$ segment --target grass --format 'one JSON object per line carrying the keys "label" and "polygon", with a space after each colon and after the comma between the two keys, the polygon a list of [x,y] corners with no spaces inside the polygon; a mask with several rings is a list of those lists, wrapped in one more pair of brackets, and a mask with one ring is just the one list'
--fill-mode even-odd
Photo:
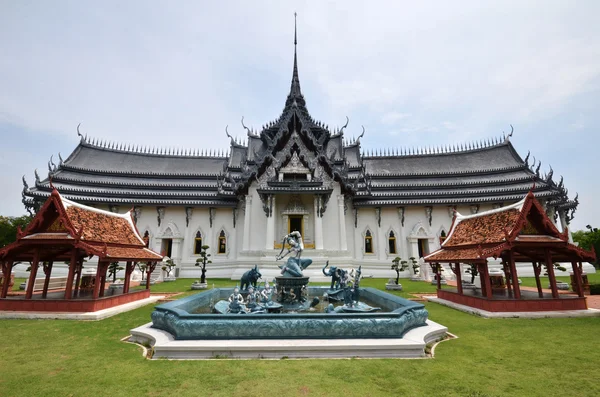
{"label": "grass", "polygon": [[[442,343],[435,348],[436,358],[421,360],[273,360],[239,361],[223,360],[193,361],[145,360],[138,346],[121,342],[130,329],[148,322],[153,309],[151,305],[97,322],[53,320],[0,320],[0,334],[4,336],[0,364],[0,396],[174,396],[223,395],[352,396],[425,395],[448,396],[536,396],[556,395],[589,396],[600,395],[600,385],[596,379],[595,371],[600,365],[598,342],[599,318],[553,319],[484,319],[431,303],[426,303],[431,319],[446,326],[460,338]],[[190,292],[191,279],[181,279],[175,282],[152,285],[153,292]],[[426,283],[401,280],[405,290],[398,295],[432,291],[436,288]],[[363,285],[384,289],[385,279],[365,279]],[[209,280],[209,286],[232,286],[232,280]]]}

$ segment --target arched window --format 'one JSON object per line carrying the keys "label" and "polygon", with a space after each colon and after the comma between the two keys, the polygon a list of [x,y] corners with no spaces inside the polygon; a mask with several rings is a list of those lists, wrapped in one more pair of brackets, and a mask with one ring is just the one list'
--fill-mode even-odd
{"label": "arched window", "polygon": [[397,253],[396,246],[396,239],[395,235],[393,231],[390,231],[388,239],[389,253],[390,254],[395,254]]}
{"label": "arched window", "polygon": [[194,247],[194,254],[198,255],[201,253],[202,249],[202,236],[200,231],[197,231],[195,238]]}
{"label": "arched window", "polygon": [[441,230],[439,240],[440,240],[440,244],[442,244],[445,240],[447,236],[445,231],[443,230]]}
{"label": "arched window", "polygon": [[373,253],[373,250],[372,235],[371,233],[368,229],[365,234],[365,253]]}
{"label": "arched window", "polygon": [[218,242],[218,253],[221,254],[225,254],[226,252],[227,245],[225,232],[222,230],[219,235]]}

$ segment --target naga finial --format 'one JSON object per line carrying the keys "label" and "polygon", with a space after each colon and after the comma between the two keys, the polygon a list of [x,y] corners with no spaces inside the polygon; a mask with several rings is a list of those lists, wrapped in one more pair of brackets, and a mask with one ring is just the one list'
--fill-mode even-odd
{"label": "naga finial", "polygon": [[36,168],[34,171],[34,173],[36,182],[40,182],[40,178],[38,173]]}
{"label": "naga finial", "polygon": [[528,153],[525,159],[524,160],[525,165],[528,166],[528,162],[530,155],[530,151],[528,151]]}
{"label": "naga finial", "polygon": [[356,140],[356,143],[359,143],[361,137],[362,138],[364,135],[365,131],[365,127],[364,126],[360,126],[362,127],[362,132],[358,137]]}
{"label": "naga finial", "polygon": [[346,120],[347,120],[345,124],[338,132],[339,134],[343,133],[343,130],[348,126],[349,120],[348,116],[346,116]]}
{"label": "naga finial", "polygon": [[514,127],[510,123],[511,131],[508,135],[506,135],[503,130],[503,134],[505,137],[505,141],[508,141],[513,135],[514,131]]}
{"label": "naga finial", "polygon": [[23,190],[23,192],[26,192],[29,188],[27,181],[26,183],[25,175],[22,176],[23,187],[24,185]]}
{"label": "naga finial", "polygon": [[81,124],[80,122],[77,127],[77,135],[82,139],[80,140],[84,140],[84,137],[80,132],[79,128]]}
{"label": "naga finial", "polygon": [[225,129],[227,137],[229,137],[231,141],[230,143],[232,146],[235,142],[234,138],[229,134],[228,129],[228,124]]}
{"label": "naga finial", "polygon": [[242,116],[241,121],[241,123],[244,129],[248,130],[247,131],[248,136],[252,136],[253,135],[251,130],[246,126],[245,127],[244,120],[244,116]]}

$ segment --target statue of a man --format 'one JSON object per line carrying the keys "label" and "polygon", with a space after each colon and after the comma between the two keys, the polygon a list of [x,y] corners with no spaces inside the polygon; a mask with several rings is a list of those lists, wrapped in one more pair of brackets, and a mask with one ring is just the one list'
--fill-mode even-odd
{"label": "statue of a man", "polygon": [[[282,248],[280,252],[276,257],[276,261],[282,259],[291,253],[294,253],[294,257],[289,257],[285,265],[278,266],[282,269],[281,274],[285,277],[303,277],[302,271],[312,263],[312,259],[301,259],[301,255],[304,248],[301,235],[299,231],[294,231],[283,237],[282,244]],[[288,250],[285,254],[282,254],[286,243],[291,247]]]}
{"label": "statue of a man", "polygon": [[[295,256],[295,258],[300,259],[300,257],[304,248],[302,237],[299,231],[294,231],[283,237],[282,248],[279,254],[276,258],[276,260],[282,259],[289,254],[293,252]],[[286,253],[282,255],[286,242],[290,247]]]}

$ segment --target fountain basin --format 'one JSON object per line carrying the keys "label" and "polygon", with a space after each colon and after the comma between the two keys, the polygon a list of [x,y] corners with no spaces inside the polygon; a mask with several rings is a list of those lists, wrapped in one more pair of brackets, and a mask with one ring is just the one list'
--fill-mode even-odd
{"label": "fountain basin", "polygon": [[[247,339],[320,339],[402,338],[405,333],[414,328],[426,325],[428,313],[424,305],[372,288],[361,289],[361,297],[381,307],[384,312],[368,313],[312,313],[308,312],[272,314],[193,314],[201,307],[209,307],[211,303],[227,298],[232,292],[231,287],[211,290],[175,301],[156,306],[152,316],[152,328],[169,332],[174,340],[224,340]],[[329,289],[326,287],[308,287],[309,296],[321,296]]]}

